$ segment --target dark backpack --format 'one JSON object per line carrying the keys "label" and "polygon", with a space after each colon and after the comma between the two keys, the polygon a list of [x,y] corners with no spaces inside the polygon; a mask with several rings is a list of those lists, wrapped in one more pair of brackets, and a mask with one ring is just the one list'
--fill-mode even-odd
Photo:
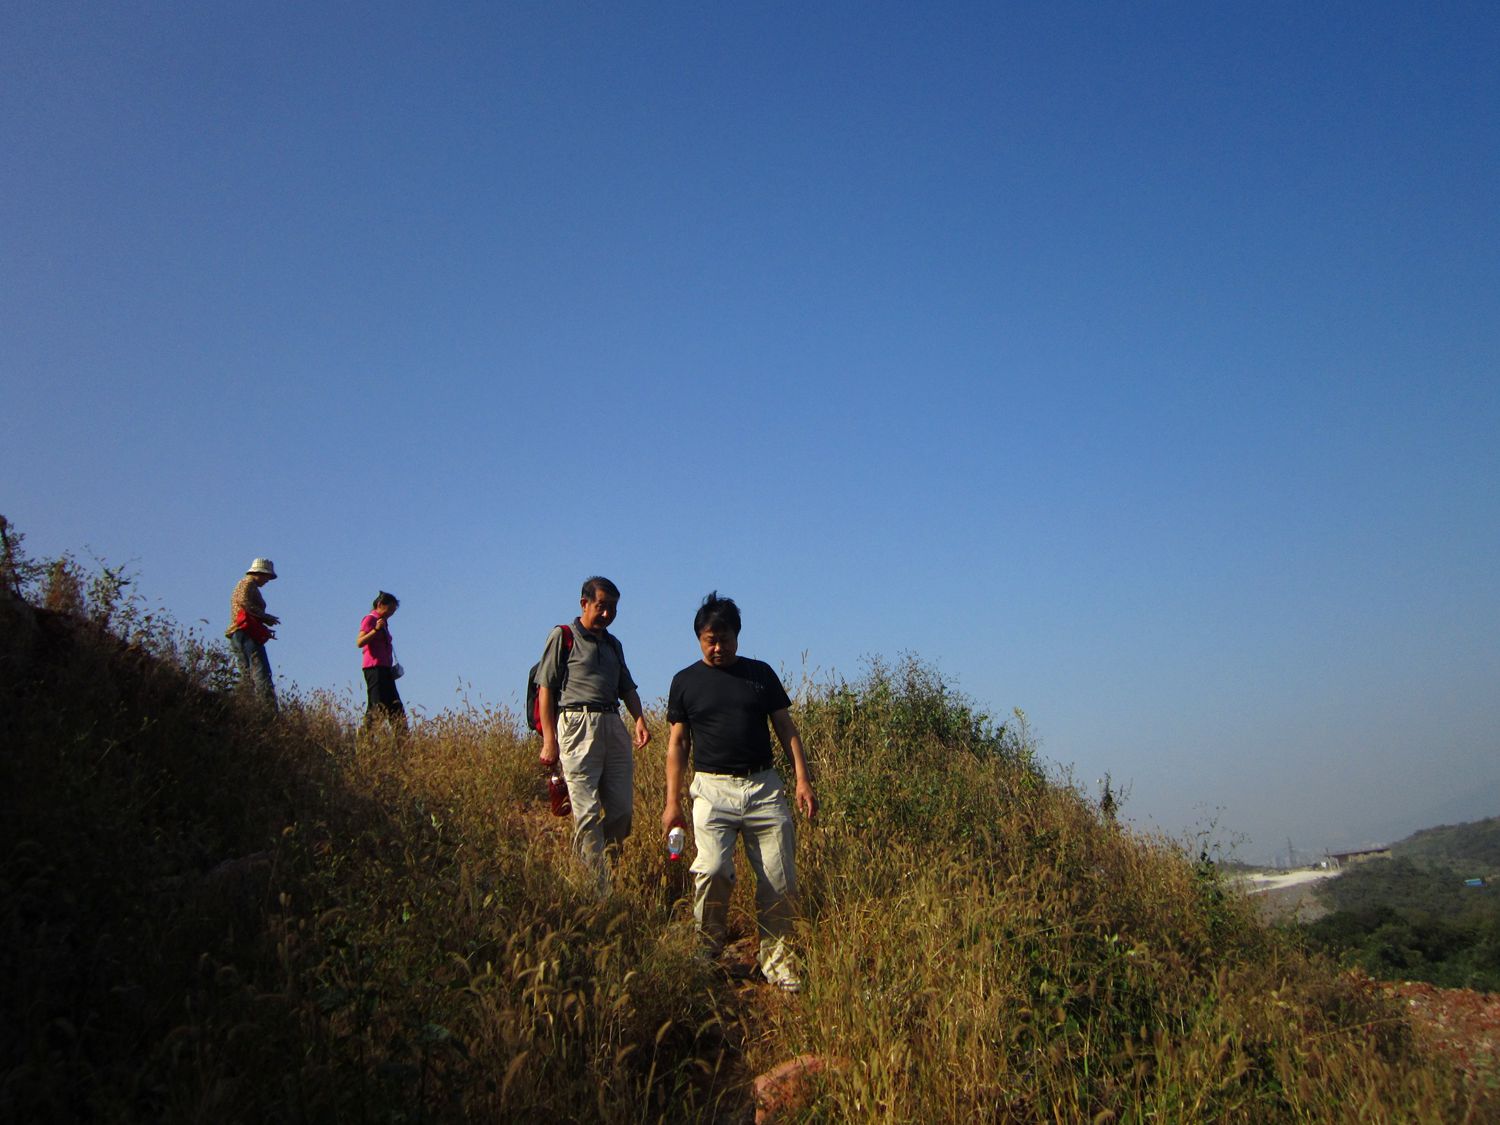
{"label": "dark backpack", "polygon": [[[542,730],[538,693],[538,674],[540,667],[540,660],[531,669],[528,678],[526,697],[526,712],[529,729],[538,732]],[[557,689],[559,699],[567,677],[567,654],[571,652],[574,640],[571,628],[567,625],[560,625],[564,648],[563,666],[562,668],[563,678]]]}

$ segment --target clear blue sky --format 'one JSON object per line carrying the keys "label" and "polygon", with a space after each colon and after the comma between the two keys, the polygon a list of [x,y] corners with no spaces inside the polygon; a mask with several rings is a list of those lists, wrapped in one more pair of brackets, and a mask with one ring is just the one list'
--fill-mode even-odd
{"label": "clear blue sky", "polygon": [[150,600],[220,630],[231,586],[254,555],[275,559],[276,671],[303,686],[354,690],[357,620],[382,586],[404,599],[394,627],[408,700],[431,713],[469,698],[512,706],[548,627],[574,613],[580,579],[601,571],[624,588],[618,633],[648,699],[697,654],[689,624],[699,597],[714,587],[742,601],[745,651],[787,668],[857,675],[869,654],[919,653],[994,712],[1025,708],[1050,759],[1129,786],[1128,814],[1174,834],[1213,821],[1250,856],[1383,842],[1428,824],[1500,813],[1500,8],[1492,4],[324,4],[12,3],[0,11],[0,502],[37,554],[73,550],[135,565]]}

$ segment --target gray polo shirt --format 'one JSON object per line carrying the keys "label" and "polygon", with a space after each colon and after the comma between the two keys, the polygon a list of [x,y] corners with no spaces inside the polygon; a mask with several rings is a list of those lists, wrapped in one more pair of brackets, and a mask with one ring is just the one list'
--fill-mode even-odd
{"label": "gray polo shirt", "polygon": [[570,652],[564,649],[561,628],[554,628],[549,635],[537,672],[538,683],[555,691],[563,679],[562,658],[567,655],[567,676],[558,704],[559,709],[570,705],[585,704],[613,706],[637,686],[631,677],[623,657],[623,649],[618,639],[607,632],[599,637],[583,627],[576,617],[571,626],[573,645]]}

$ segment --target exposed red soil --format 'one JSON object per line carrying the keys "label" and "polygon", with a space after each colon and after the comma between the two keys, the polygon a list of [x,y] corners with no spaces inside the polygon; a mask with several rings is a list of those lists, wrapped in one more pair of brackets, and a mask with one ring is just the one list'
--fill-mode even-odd
{"label": "exposed red soil", "polygon": [[1442,988],[1422,982],[1395,982],[1377,981],[1361,974],[1354,975],[1362,986],[1401,999],[1419,1041],[1436,1055],[1448,1059],[1474,1081],[1500,1081],[1500,994],[1464,989]]}

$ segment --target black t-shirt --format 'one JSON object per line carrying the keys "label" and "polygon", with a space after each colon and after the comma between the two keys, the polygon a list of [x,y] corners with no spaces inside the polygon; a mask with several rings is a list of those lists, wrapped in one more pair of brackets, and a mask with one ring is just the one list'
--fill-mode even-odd
{"label": "black t-shirt", "polygon": [[772,713],[790,707],[790,701],[773,668],[761,661],[742,657],[726,667],[714,667],[700,661],[676,674],[670,685],[667,713],[669,723],[686,722],[692,735],[692,756],[695,769],[706,772],[768,768],[772,765],[770,733],[767,720]]}

